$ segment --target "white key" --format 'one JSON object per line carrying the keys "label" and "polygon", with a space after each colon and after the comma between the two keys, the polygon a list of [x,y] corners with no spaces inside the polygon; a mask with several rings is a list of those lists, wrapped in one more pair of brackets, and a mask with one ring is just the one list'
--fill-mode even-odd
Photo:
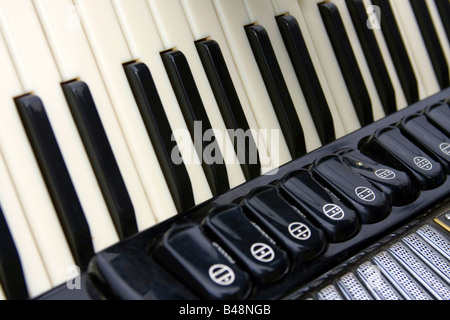
{"label": "white key", "polygon": [[244,0],[247,12],[251,20],[257,22],[265,28],[269,36],[284,78],[289,90],[290,95],[295,107],[304,132],[306,145],[308,152],[315,150],[321,146],[320,139],[315,127],[311,114],[309,110],[299,82],[295,72],[277,24],[275,18],[275,14],[270,0]]}
{"label": "white key", "polygon": [[328,104],[333,119],[336,138],[340,138],[346,134],[344,126],[332,93],[327,79],[321,65],[312,40],[307,27],[306,22],[301,11],[297,0],[272,0],[272,4],[276,15],[280,15],[288,13],[297,19],[297,21],[302,32],[303,37],[306,44],[317,75]]}
{"label": "white key", "polygon": [[355,110],[336,57],[318,7],[318,3],[323,2],[320,0],[299,0],[299,4],[305,20],[307,28],[302,32],[309,32],[321,64],[330,85],[339,112],[347,133],[353,132],[361,127]]}
{"label": "white key", "polygon": [[372,107],[374,119],[376,121],[385,117],[386,116],[371,73],[366,59],[355,28],[351,17],[346,4],[344,0],[333,0],[332,2],[336,5],[339,11],[352,48],[356,58],[357,62],[365,83],[368,92],[372,103]]}
{"label": "white key", "polygon": [[158,222],[166,219],[176,214],[176,209],[158,162],[156,155],[146,130],[124,71],[122,64],[134,60],[128,48],[111,2],[107,0],[75,0],[82,24],[106,86],[131,154],[133,158],[156,220]]}
{"label": "white key", "polygon": [[[393,86],[395,91],[397,109],[400,110],[404,108],[408,105],[396,70],[382,31],[380,27],[379,29],[374,28],[373,31],[379,47],[385,63]],[[370,0],[363,0],[364,6],[365,4],[366,9],[373,5]]]}
{"label": "white key", "polygon": [[226,132],[226,128],[222,118],[216,101],[196,48],[189,24],[184,13],[181,5],[178,0],[147,0],[157,27],[162,41],[166,50],[176,48],[182,52],[186,57],[188,61],[211,125],[214,130],[220,132],[225,141],[220,141],[219,145],[221,149],[226,165],[230,187],[232,188],[245,182],[245,179],[235,154],[233,145]]}
{"label": "white key", "polygon": [[35,297],[49,290],[52,286],[49,279],[44,265],[40,255],[39,250],[35,242],[22,208],[21,204],[11,180],[6,166],[2,154],[0,154],[0,201],[3,213],[16,247],[20,259],[23,272],[30,297]]}
{"label": "white key", "polygon": [[[151,209],[141,183],[117,119],[95,61],[77,15],[76,9],[71,0],[36,0],[34,3],[61,76],[61,83],[76,79],[83,81],[88,85],[118,165],[134,207],[137,223],[140,230],[147,228],[155,223],[155,219],[151,213]],[[117,234],[109,214],[102,211],[87,211],[86,215],[93,237],[95,251],[99,251],[118,241]]]}
{"label": "white key", "polygon": [[4,292],[1,286],[1,283],[0,286],[0,301],[5,301],[6,299],[5,294],[4,296]]}
{"label": "white key", "polygon": [[[219,44],[230,74],[249,126],[249,128],[257,133],[259,129],[255,115],[258,110],[256,106],[251,105],[248,98],[232,56],[229,46],[212,3],[210,0],[181,0],[188,21],[195,40],[199,40],[209,37],[214,40]],[[254,139],[257,144],[261,163],[261,167],[262,173],[266,173],[274,168],[269,157],[266,146],[262,138],[255,134]]]}
{"label": "white key", "polygon": [[390,2],[401,33],[415,72],[419,86],[419,99],[424,99],[440,91],[440,87],[437,79],[434,73],[432,65],[416,20],[414,13],[408,0],[398,0]]}
{"label": "white key", "polygon": [[255,115],[259,128],[269,130],[269,132],[278,132],[280,140],[271,139],[268,137],[265,141],[273,166],[278,167],[292,160],[285,140],[283,135],[264,83],[244,29],[244,26],[253,22],[248,16],[244,5],[241,0],[212,0],[225,35],[236,65],[251,104],[255,110]]}
{"label": "white key", "polygon": [[[133,59],[138,59],[149,67],[159,95],[170,124],[173,131],[180,130],[188,130],[169,79],[165,70],[160,54],[164,49],[154,22],[147,4],[145,0],[114,0],[113,3],[116,13],[132,55]],[[212,195],[208,183],[202,169],[192,143],[189,141],[194,159],[188,159],[186,153],[184,156],[184,162],[189,174],[196,204],[211,199]]]}
{"label": "white key", "polygon": [[[25,215],[39,250],[40,255],[45,265],[52,284],[56,285],[66,281],[66,271],[68,267],[75,264],[48,192],[19,116],[13,98],[27,92],[20,83],[5,43],[2,37],[0,41],[0,64],[4,67],[0,77],[0,99],[1,103],[0,112],[0,147],[7,167],[10,173],[11,179],[16,189],[21,201]],[[1,1],[0,6],[1,26],[2,36],[5,34],[5,22],[4,15],[5,1]],[[13,13],[9,5],[20,3],[20,1],[12,3],[8,2],[8,16]]]}

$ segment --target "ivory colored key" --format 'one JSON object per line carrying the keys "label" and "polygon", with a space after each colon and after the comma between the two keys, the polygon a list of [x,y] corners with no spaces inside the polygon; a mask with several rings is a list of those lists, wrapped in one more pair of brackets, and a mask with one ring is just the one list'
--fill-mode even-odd
{"label": "ivory colored key", "polygon": [[281,129],[272,106],[271,102],[257,64],[254,58],[244,27],[253,22],[248,16],[244,5],[241,0],[213,0],[214,7],[216,11],[231,52],[233,58],[252,107],[254,109],[255,117],[260,129],[267,130],[268,135],[264,138],[273,166],[278,167],[292,160],[285,140],[281,133]]}
{"label": "ivory colored key", "polygon": [[[177,212],[155,154],[127,80],[122,64],[133,60],[123,35],[111,2],[107,0],[92,1],[84,0],[76,0],[74,2],[79,12],[81,23],[86,34],[91,48],[107,89],[122,129],[129,149],[148,198],[156,221],[161,221],[173,216]],[[99,20],[98,14],[102,14]]]}
{"label": "ivory colored key", "polygon": [[399,0],[390,2],[395,16],[398,21],[398,24],[408,52],[411,58],[419,83],[423,83],[422,84],[424,90],[422,92],[419,84],[419,98],[423,99],[440,91],[440,87],[436,76],[434,72],[430,58],[427,52],[425,44],[411,6],[408,0]]}
{"label": "ivory colored key", "polygon": [[321,16],[318,4],[322,2],[321,0],[299,0],[299,5],[305,19],[308,31],[311,37],[322,67],[325,73],[331,88],[338,110],[347,132],[352,132],[360,128],[361,126],[356,113],[348,90],[345,84],[345,81],[341,71]]}
{"label": "ivory colored key", "polygon": [[[150,71],[170,125],[176,138],[177,132],[185,132],[188,130],[185,123],[177,100],[172,88],[161,58],[160,53],[164,48],[157,29],[146,0],[114,0],[113,3],[117,18],[121,26],[133,59],[134,59],[146,64]],[[212,195],[199,162],[198,156],[190,140],[186,141],[182,141],[182,146],[186,146],[187,152],[185,153],[181,150],[185,166],[190,178],[191,187],[194,194],[195,202],[200,203],[209,199]]]}
{"label": "ivory colored key", "polygon": [[45,267],[38,248],[26,217],[21,203],[10,177],[10,174],[5,164],[4,157],[0,153],[0,201],[2,205],[3,214],[6,220],[20,258],[22,268],[28,291],[29,297],[35,297],[43,293],[52,287]]}
{"label": "ivory colored key", "polygon": [[[54,1],[50,0],[38,0],[34,3],[60,74],[62,83],[77,79],[84,81],[88,86],[113,153],[129,195],[131,199],[139,229],[147,228],[154,224],[155,220],[142,184],[125,139],[113,105],[107,91],[78,16],[77,9],[71,0]],[[110,220],[101,212],[97,212],[92,216],[88,211],[87,216],[98,249],[119,241]]]}
{"label": "ivory colored key", "polygon": [[[216,101],[195,46],[194,38],[190,30],[190,27],[179,1],[175,0],[156,1],[148,0],[148,3],[157,26],[162,41],[166,50],[173,49],[179,50],[185,55],[188,62],[198,89],[208,117],[216,137],[220,141],[219,146],[225,161],[230,187],[232,188],[245,182],[245,178],[239,164],[236,156],[234,152],[234,148],[230,139],[226,132],[226,128],[222,118]],[[222,137],[217,137],[219,133]]]}
{"label": "ivory colored key", "polygon": [[323,70],[312,40],[305,20],[301,11],[297,0],[272,0],[272,4],[274,8],[275,15],[278,16],[289,14],[295,18],[299,26],[315,70],[328,104],[334,125],[336,139],[342,137],[346,132],[334,99],[330,86]]}

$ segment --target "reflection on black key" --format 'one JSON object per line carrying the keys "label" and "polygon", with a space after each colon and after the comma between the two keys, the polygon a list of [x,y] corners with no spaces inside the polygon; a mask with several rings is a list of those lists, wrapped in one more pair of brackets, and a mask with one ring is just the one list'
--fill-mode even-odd
{"label": "reflection on black key", "polygon": [[85,83],[80,81],[74,81],[72,82],[64,83],[62,87],[72,114],[98,181],[104,198],[119,236],[122,239],[137,233],[137,228],[133,206],[105,132],[89,89]]}
{"label": "reflection on black key", "polygon": [[367,27],[367,20],[368,18],[365,6],[362,0],[345,0],[361,45],[373,78],[379,96],[384,110],[387,115],[394,113],[397,109],[395,91],[375,36],[374,31]]}
{"label": "reflection on black key", "polygon": [[295,159],[306,153],[306,147],[304,135],[300,122],[283,76],[266,30],[260,25],[250,25],[245,28],[252,49],[267,89],[278,120],[292,157]]}
{"label": "reflection on black key", "polygon": [[419,100],[418,84],[408,55],[397,24],[394,14],[388,0],[373,0],[372,3],[380,8],[383,15],[381,19],[381,28],[394,64],[408,104],[413,104]]}
{"label": "reflection on black key", "polygon": [[216,99],[221,112],[222,117],[228,130],[234,130],[235,136],[234,146],[243,172],[246,179],[250,180],[257,177],[261,174],[261,167],[257,148],[241,105],[219,45],[216,41],[210,40],[205,40],[195,43]]}
{"label": "reflection on black key", "polygon": [[148,134],[151,140],[169,188],[177,210],[180,213],[184,212],[193,207],[195,203],[190,178],[183,162],[175,164],[171,156],[173,152],[179,153],[178,147],[176,142],[172,137],[172,130],[149,69],[144,63],[134,62],[133,63],[125,64],[124,68],[138,106]]}
{"label": "reflection on black key", "polygon": [[436,5],[441,17],[442,22],[448,38],[448,39],[450,43],[450,18],[449,20],[450,14],[450,3],[446,0],[435,0]]}
{"label": "reflection on black key", "polygon": [[28,293],[22,270],[20,259],[15,246],[14,241],[11,235],[1,207],[0,208],[0,283],[7,299],[12,300],[23,300],[28,298]]}
{"label": "reflection on black key", "polygon": [[289,15],[284,15],[277,18],[277,22],[285,44],[304,95],[317,131],[323,145],[336,140],[333,119],[330,111],[319,80],[298,23],[294,17]]}
{"label": "reflection on black key", "polygon": [[447,88],[450,84],[449,71],[445,57],[431,17],[426,2],[423,0],[410,0],[410,2],[420,29],[432,64],[441,89]]}
{"label": "reflection on black key", "polygon": [[350,95],[360,122],[360,126],[365,126],[373,122],[373,115],[370,98],[357,62],[337,7],[332,3],[322,3],[319,6],[323,21],[326,28],[335,53],[347,86]]}
{"label": "reflection on black key", "polygon": [[58,217],[76,263],[82,270],[86,270],[88,263],[94,252],[89,228],[82,208],[67,169],[49,121],[44,107],[40,98],[34,95],[28,95],[16,99],[15,101],[21,118],[49,192],[56,210]]}
{"label": "reflection on black key", "polygon": [[[214,196],[219,195],[229,190],[229,184],[226,167],[216,139],[212,132],[212,128],[187,60],[182,52],[175,50],[162,53],[162,58],[178,101],[198,154],[202,159],[202,166],[209,185]],[[206,142],[205,137],[211,140]]]}

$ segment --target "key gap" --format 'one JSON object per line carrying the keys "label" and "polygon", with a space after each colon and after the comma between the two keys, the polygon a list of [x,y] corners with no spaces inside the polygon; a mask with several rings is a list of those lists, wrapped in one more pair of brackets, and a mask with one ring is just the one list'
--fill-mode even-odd
{"label": "key gap", "polygon": [[202,38],[194,41],[195,44],[205,41],[207,41],[212,40],[211,36],[207,36],[207,37]]}
{"label": "key gap", "polygon": [[139,59],[135,59],[130,61],[122,63],[123,67],[127,67],[125,66],[130,65],[135,63],[139,63],[142,61]]}
{"label": "key gap", "polygon": [[176,51],[179,50],[175,47],[171,48],[166,50],[160,51],[160,55],[163,55],[170,52]]}
{"label": "key gap", "polygon": [[75,78],[70,80],[69,80],[61,82],[61,86],[63,86],[63,85],[76,82],[81,81],[82,80],[78,77]]}
{"label": "key gap", "polygon": [[288,12],[283,13],[275,16],[275,20],[276,19],[286,16],[290,15],[290,14],[289,10]]}

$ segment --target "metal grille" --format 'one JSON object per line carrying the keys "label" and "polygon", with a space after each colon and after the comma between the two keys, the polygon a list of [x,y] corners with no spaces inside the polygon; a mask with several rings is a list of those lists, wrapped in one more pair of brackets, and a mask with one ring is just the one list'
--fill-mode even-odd
{"label": "metal grille", "polygon": [[317,296],[319,300],[343,300],[342,296],[340,295],[338,291],[333,285],[329,285],[320,291]]}
{"label": "metal grille", "polygon": [[384,300],[401,300],[401,297],[397,293],[394,288],[390,285],[382,275],[378,267],[374,265],[370,262],[365,262],[357,268],[357,273],[361,278],[363,282],[366,286],[377,299]]}
{"label": "metal grille", "polygon": [[443,255],[448,259],[450,259],[450,242],[447,241],[442,235],[442,234],[437,231],[432,227],[428,225],[425,225],[416,232]]}
{"label": "metal grille", "polygon": [[373,299],[358,279],[354,273],[348,273],[339,279],[338,283],[337,283],[342,292],[344,293],[347,299],[354,300],[371,300]]}

